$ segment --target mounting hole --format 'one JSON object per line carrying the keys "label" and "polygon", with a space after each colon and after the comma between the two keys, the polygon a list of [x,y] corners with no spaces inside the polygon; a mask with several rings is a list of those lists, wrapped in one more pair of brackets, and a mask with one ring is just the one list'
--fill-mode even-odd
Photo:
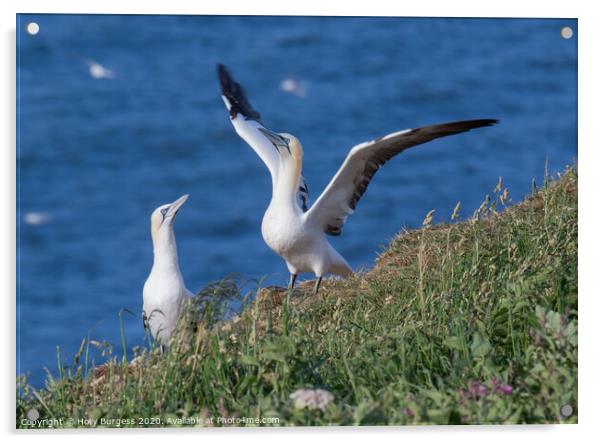
{"label": "mounting hole", "polygon": [[563,39],[568,39],[572,38],[573,34],[573,31],[571,27],[565,26],[567,27],[563,27],[560,32]]}
{"label": "mounting hole", "polygon": [[566,404],[562,406],[560,411],[562,416],[566,418],[567,418],[572,415],[573,411],[572,405]]}
{"label": "mounting hole", "polygon": [[37,419],[41,416],[40,415],[37,409],[33,408],[29,410],[26,415],[29,420],[34,421],[39,420]]}
{"label": "mounting hole", "polygon": [[29,22],[26,27],[26,31],[31,35],[37,35],[40,29],[39,25],[35,22]]}

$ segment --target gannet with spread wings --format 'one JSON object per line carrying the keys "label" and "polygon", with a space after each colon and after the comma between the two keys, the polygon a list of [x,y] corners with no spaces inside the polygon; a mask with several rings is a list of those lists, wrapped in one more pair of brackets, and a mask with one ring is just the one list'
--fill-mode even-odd
{"label": "gannet with spread wings", "polygon": [[261,230],[264,239],[268,246],[285,260],[290,273],[289,289],[293,287],[298,273],[313,272],[317,277],[314,292],[318,291],[322,277],[328,273],[343,276],[351,275],[353,271],[347,262],[329,243],[327,235],[339,236],[348,217],[352,214],[374,175],[388,160],[407,149],[441,137],[457,134],[497,123],[493,118],[452,122],[399,131],[354,146],[337,172],[313,205],[309,207],[308,190],[302,174],[303,149],[298,139],[291,134],[274,132],[263,126],[259,113],[252,108],[241,86],[233,80],[227,69],[220,64],[218,70],[223,99],[236,132],[250,145],[269,169],[272,179],[272,198],[263,218]]}

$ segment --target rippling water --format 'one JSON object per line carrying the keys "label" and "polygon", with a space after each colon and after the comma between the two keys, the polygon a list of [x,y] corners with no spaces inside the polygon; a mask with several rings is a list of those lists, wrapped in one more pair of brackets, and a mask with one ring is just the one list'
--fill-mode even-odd
{"label": "rippling water", "polygon": [[[464,216],[470,215],[502,175],[515,201],[529,192],[532,178],[541,180],[547,158],[550,172],[560,171],[577,157],[577,20],[255,17],[20,15],[17,23],[18,53],[18,373],[28,373],[35,384],[42,383],[44,365],[54,371],[57,345],[67,357],[74,353],[85,335],[119,344],[118,312],[123,308],[140,313],[142,287],[153,260],[148,221],[153,209],[186,193],[192,194],[175,223],[182,272],[191,291],[234,272],[248,279],[267,277],[267,284],[286,284],[286,265],[261,241],[260,222],[270,197],[270,178],[262,163],[233,131],[220,98],[215,63],[224,62],[243,85],[268,128],[297,135],[305,145],[305,174],[314,202],[353,144],[408,127],[469,118],[500,118],[500,125],[449,138],[411,150],[386,165],[376,176],[341,237],[332,242],[356,269],[366,268],[401,227],[418,227],[427,211],[436,209],[435,221],[445,221],[460,199]],[[143,342],[140,318],[124,317],[128,345]],[[28,35],[24,26],[33,20],[41,26],[38,35]],[[575,31],[572,39],[563,39],[559,30],[568,25]]]}

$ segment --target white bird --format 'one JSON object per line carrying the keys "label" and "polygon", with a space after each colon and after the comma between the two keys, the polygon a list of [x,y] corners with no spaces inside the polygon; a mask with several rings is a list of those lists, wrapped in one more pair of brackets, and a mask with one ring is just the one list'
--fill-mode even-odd
{"label": "white bird", "polygon": [[143,319],[144,327],[150,331],[154,339],[163,345],[167,345],[178,319],[182,302],[194,296],[186,287],[180,271],[178,260],[176,242],[173,226],[174,221],[179,209],[188,200],[188,195],[184,195],[172,203],[163,205],[154,210],[151,216],[151,232],[154,256],[152,269],[144,285],[143,292]]}
{"label": "white bird", "polygon": [[40,212],[29,212],[24,215],[24,223],[31,225],[41,225],[47,223],[52,219],[48,213]]}
{"label": "white bird", "polygon": [[292,94],[300,98],[305,98],[307,94],[307,82],[302,80],[298,80],[293,77],[286,77],[280,84],[280,89],[285,92]]}
{"label": "white bird", "polygon": [[105,67],[99,63],[91,59],[85,61],[88,66],[90,76],[95,79],[113,79],[115,76],[113,71]]}
{"label": "white bird", "polygon": [[[460,133],[476,128],[494,125],[498,120],[486,119],[453,122],[403,130],[354,146],[335,175],[311,208],[307,208],[308,198],[307,187],[301,174],[303,150],[298,138],[286,133],[276,133],[264,127],[260,120],[260,114],[251,107],[241,86],[233,80],[225,67],[220,64],[218,70],[223,100],[229,112],[231,121],[238,135],[248,143],[267,166],[272,176],[272,199],[262,221],[262,235],[268,246],[285,260],[290,273],[289,288],[293,287],[298,274],[302,272],[313,272],[317,278],[314,289],[317,294],[322,277],[327,273],[343,276],[351,275],[353,271],[347,262],[331,245],[326,235],[339,236],[347,217],[353,213],[357,204],[377,170],[391,158],[409,148],[437,138]],[[298,194],[303,191],[302,205],[297,204]]]}

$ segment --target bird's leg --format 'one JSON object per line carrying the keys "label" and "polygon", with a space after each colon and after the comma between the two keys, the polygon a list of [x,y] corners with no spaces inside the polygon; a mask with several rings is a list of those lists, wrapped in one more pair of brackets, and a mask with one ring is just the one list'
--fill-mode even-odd
{"label": "bird's leg", "polygon": [[288,289],[293,289],[294,287],[295,282],[297,277],[297,274],[291,274],[290,277],[288,287]]}
{"label": "bird's leg", "polygon": [[322,281],[322,276],[319,276],[316,281],[314,288],[314,295],[316,295],[318,293],[321,281]]}
{"label": "bird's leg", "polygon": [[290,298],[293,291],[294,285],[297,277],[297,273],[291,273],[290,276],[288,287],[286,294],[286,298],[283,307],[282,325],[282,329],[285,335],[287,335],[288,331],[289,307]]}
{"label": "bird's leg", "polygon": [[148,319],[146,315],[145,311],[143,311],[142,314],[143,329],[146,331],[144,332],[148,331],[149,327],[148,326]]}

